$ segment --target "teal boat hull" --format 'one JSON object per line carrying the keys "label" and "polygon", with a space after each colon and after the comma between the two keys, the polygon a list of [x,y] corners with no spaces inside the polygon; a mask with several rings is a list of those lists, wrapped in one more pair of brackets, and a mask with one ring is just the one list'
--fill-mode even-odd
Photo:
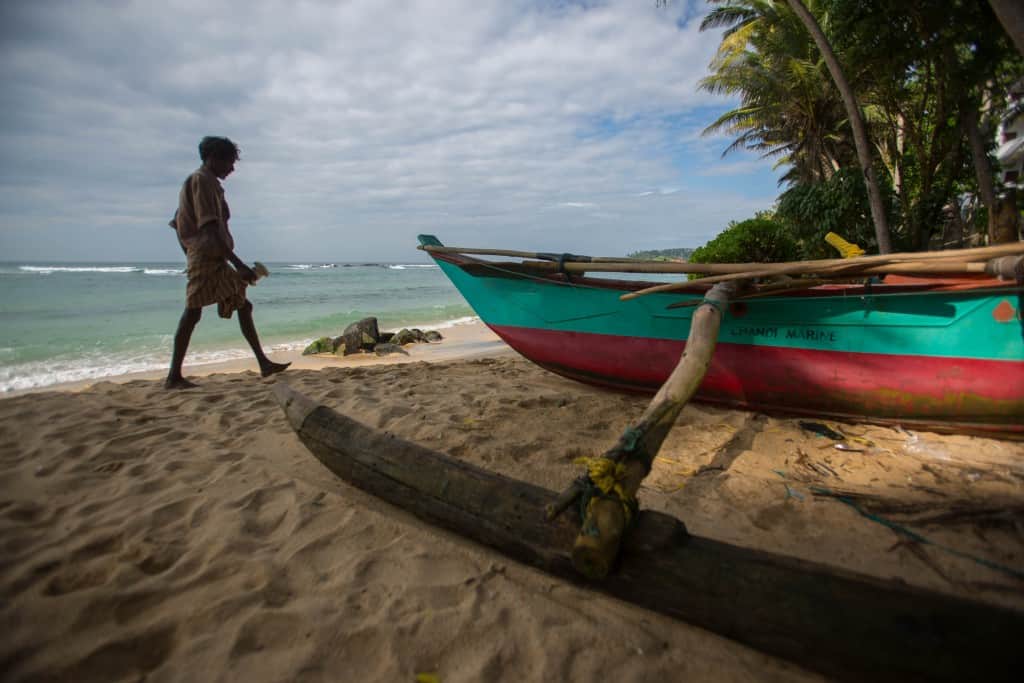
{"label": "teal boat hull", "polygon": [[[878,422],[945,431],[1024,436],[1024,326],[1021,319],[1022,287],[990,279],[887,278],[883,283],[825,286],[776,296],[737,301],[724,314],[714,358],[694,399],[758,411]],[[485,324],[522,355],[557,374],[593,384],[631,391],[656,391],[678,362],[688,336],[694,307],[668,308],[669,304],[700,301],[702,293],[662,293],[621,301],[621,294],[652,284],[532,270],[528,265],[489,262],[458,254],[432,252],[434,259]]]}

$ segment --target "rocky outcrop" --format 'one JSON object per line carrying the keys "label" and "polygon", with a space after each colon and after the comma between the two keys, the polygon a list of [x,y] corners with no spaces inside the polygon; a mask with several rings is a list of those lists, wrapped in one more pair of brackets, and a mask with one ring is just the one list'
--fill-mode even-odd
{"label": "rocky outcrop", "polygon": [[341,336],[342,343],[336,346],[335,355],[349,355],[363,351],[371,351],[379,342],[380,334],[376,317],[368,317],[347,326]]}
{"label": "rocky outcrop", "polygon": [[302,355],[310,355],[326,353],[333,353],[336,347],[335,341],[329,337],[322,337],[310,343],[302,353]]}
{"label": "rocky outcrop", "polygon": [[394,334],[391,340],[391,343],[402,345],[412,343],[418,341],[415,334],[411,330],[403,328]]}
{"label": "rocky outcrop", "polygon": [[332,338],[324,336],[314,341],[303,351],[303,355],[327,354],[332,353],[339,356],[346,356],[358,353],[374,353],[378,355],[386,355],[392,353],[409,354],[402,346],[414,343],[439,343],[443,338],[441,334],[434,330],[423,331],[417,328],[408,329],[404,328],[396,332],[380,332],[376,317],[368,317],[347,326],[340,336]]}
{"label": "rocky outcrop", "polygon": [[380,343],[375,346],[373,350],[376,355],[381,356],[393,353],[398,353],[406,355],[410,355],[401,345],[390,343]]}

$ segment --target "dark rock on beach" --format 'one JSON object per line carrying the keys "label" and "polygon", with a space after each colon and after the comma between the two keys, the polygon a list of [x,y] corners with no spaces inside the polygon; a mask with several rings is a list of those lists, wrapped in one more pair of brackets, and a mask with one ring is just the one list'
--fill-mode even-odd
{"label": "dark rock on beach", "polygon": [[408,329],[405,328],[395,333],[391,340],[393,343],[406,344],[411,343],[434,342],[441,341],[443,338],[439,332],[433,330],[425,332],[417,328]]}
{"label": "dark rock on beach", "polygon": [[402,348],[405,344],[440,342],[443,338],[439,332],[432,330],[424,331],[417,328],[408,329],[404,328],[396,332],[379,332],[377,317],[368,317],[347,326],[339,337],[322,337],[313,342],[303,351],[303,355],[332,353],[340,357],[363,352],[372,352],[382,356],[391,353],[400,353],[409,354]]}
{"label": "dark rock on beach", "polygon": [[380,343],[375,346],[373,350],[376,355],[381,356],[387,355],[393,353],[398,353],[406,355],[410,354],[400,345],[392,343]]}
{"label": "dark rock on beach", "polygon": [[390,342],[402,345],[416,342],[417,340],[415,336],[411,330],[403,328],[394,334]]}
{"label": "dark rock on beach", "polygon": [[321,337],[310,344],[302,353],[302,355],[310,355],[324,353],[333,353],[336,347],[336,342],[329,337]]}
{"label": "dark rock on beach", "polygon": [[[365,350],[372,350],[379,340],[378,320],[374,317],[367,317],[346,327],[342,335],[344,343],[342,355],[348,355]],[[335,350],[336,356],[341,351],[340,347]]]}

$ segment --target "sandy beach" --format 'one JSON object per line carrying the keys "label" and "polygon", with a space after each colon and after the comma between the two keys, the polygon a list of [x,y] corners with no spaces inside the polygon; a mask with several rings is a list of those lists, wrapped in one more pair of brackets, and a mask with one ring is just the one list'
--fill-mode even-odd
{"label": "sandy beach", "polygon": [[[409,356],[296,357],[292,370],[261,380],[253,362],[185,368],[201,387],[176,393],[163,390],[160,376],[133,377],[0,398],[0,669],[10,681],[411,681],[426,673],[445,683],[479,681],[817,680],[820,676],[698,628],[563,582],[435,528],[342,483],[313,458],[295,436],[269,391],[279,381],[367,424],[503,474],[559,491],[580,472],[575,458],[602,453],[644,408],[650,397],[607,392],[562,379],[518,357],[481,325],[452,328],[440,344],[408,346]],[[1024,443],[829,421],[822,423],[853,437],[859,451],[837,451],[832,440],[801,427],[799,420],[690,404],[679,418],[640,494],[640,505],[677,516],[696,534],[1024,610],[1024,567]],[[884,518],[912,529],[929,542],[913,542],[837,500],[812,493],[811,486],[865,493],[894,504]]]}

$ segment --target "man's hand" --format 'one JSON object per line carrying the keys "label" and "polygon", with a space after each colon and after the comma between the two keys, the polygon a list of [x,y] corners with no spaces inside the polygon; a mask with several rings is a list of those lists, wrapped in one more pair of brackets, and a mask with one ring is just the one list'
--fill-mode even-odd
{"label": "man's hand", "polygon": [[254,270],[244,263],[239,263],[236,267],[239,274],[244,281],[249,284],[253,284],[258,278],[258,276]]}

